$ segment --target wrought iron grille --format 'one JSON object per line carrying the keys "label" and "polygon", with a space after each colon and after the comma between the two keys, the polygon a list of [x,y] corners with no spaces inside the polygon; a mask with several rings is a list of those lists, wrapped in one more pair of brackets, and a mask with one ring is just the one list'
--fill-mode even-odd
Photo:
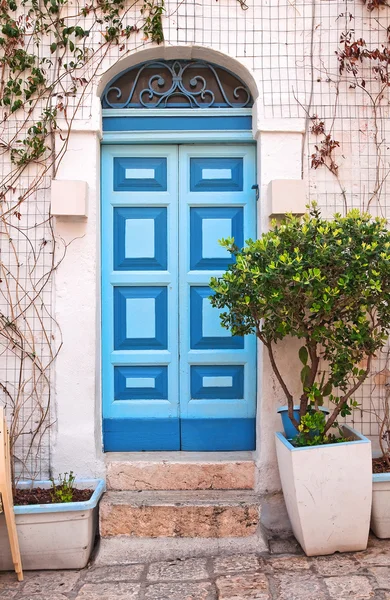
{"label": "wrought iron grille", "polygon": [[160,61],[149,61],[121,73],[108,84],[103,94],[102,101],[103,108],[229,108],[237,108],[252,107],[253,99],[246,85],[235,75],[222,67],[201,61],[187,61],[175,60],[166,62]]}

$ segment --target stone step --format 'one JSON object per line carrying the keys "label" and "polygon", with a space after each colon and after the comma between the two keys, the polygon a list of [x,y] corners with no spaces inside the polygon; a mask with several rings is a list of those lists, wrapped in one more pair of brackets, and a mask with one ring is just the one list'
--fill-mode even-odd
{"label": "stone step", "polygon": [[110,491],[105,494],[100,504],[100,534],[103,539],[117,536],[131,536],[141,538],[210,538],[247,537],[255,534],[259,526],[259,499],[253,492],[224,490],[226,491],[204,490],[200,491],[143,491],[139,492],[121,491]]}
{"label": "stone step", "polygon": [[184,452],[146,452],[142,453],[106,453],[107,477],[107,489],[120,491],[161,490],[253,490],[255,481],[255,463],[251,452],[200,453]]}
{"label": "stone step", "polygon": [[167,538],[141,538],[126,536],[122,536],[106,538],[100,538],[94,557],[94,566],[105,566],[126,565],[137,562],[149,562],[171,560],[182,560],[186,558],[237,555],[252,553],[260,554],[269,552],[268,542],[260,528],[257,533],[246,537],[214,538]]}

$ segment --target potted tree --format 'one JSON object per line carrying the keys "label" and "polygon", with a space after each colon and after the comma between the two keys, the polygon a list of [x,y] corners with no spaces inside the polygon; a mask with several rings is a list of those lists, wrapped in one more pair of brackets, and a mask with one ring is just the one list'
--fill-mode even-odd
{"label": "potted tree", "polygon": [[[294,534],[308,556],[364,549],[367,544],[370,518],[372,489],[371,446],[370,441],[346,425],[338,425],[338,419],[350,414],[356,404],[355,393],[368,376],[374,355],[386,343],[390,325],[390,236],[385,221],[353,210],[344,217],[338,214],[331,220],[325,220],[313,204],[309,212],[300,219],[290,215],[282,224],[273,223],[272,229],[256,241],[248,240],[246,248],[239,250],[231,238],[221,242],[235,257],[235,261],[221,278],[211,280],[213,306],[227,309],[221,315],[222,326],[230,329],[234,335],[243,335],[255,332],[267,350],[272,368],[286,398],[289,421],[299,433],[291,441],[283,433],[276,433],[277,458],[284,496]],[[274,352],[276,343],[289,336],[303,341],[298,355],[303,367],[296,375],[301,381],[301,393],[297,403],[298,411],[294,412],[294,399],[278,366]],[[328,416],[321,410],[325,397],[332,408]]]}

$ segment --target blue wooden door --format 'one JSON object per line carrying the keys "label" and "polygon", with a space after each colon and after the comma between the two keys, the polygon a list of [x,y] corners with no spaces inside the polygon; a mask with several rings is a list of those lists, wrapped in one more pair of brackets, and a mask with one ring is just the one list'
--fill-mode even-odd
{"label": "blue wooden door", "polygon": [[195,146],[104,146],[102,154],[102,329],[103,425],[105,451],[158,450],[253,450],[255,443],[256,344],[255,336],[235,337],[220,326],[219,311],[210,306],[208,282],[211,276],[222,274],[231,259],[227,252],[217,244],[219,238],[233,236],[239,246],[256,234],[256,205],[252,186],[255,181],[255,151],[251,145]]}
{"label": "blue wooden door", "polygon": [[102,153],[102,326],[103,426],[104,446],[107,451],[145,450],[149,449],[180,450],[178,367],[178,146],[106,146]]}
{"label": "blue wooden door", "polygon": [[256,203],[252,185],[256,181],[254,146],[225,146],[218,147],[181,146],[179,152],[179,237],[180,387],[181,446],[183,450],[242,450],[255,448],[256,340],[254,336],[243,337],[233,336],[220,325],[219,310],[212,307],[209,298],[211,292],[208,283],[212,276],[221,275],[231,261],[230,254],[217,243],[219,239],[234,236],[237,246],[243,246],[246,239],[256,235]]}

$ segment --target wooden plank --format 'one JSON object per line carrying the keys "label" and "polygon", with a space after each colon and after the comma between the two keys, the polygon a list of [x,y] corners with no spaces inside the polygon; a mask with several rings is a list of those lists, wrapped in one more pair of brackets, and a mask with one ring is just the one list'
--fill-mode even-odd
{"label": "wooden plank", "polygon": [[18,539],[14,512],[13,505],[12,485],[11,474],[11,464],[9,436],[8,430],[3,407],[0,407],[0,494],[2,502],[2,506],[5,518],[14,568],[17,575],[18,581],[23,581],[23,572]]}

